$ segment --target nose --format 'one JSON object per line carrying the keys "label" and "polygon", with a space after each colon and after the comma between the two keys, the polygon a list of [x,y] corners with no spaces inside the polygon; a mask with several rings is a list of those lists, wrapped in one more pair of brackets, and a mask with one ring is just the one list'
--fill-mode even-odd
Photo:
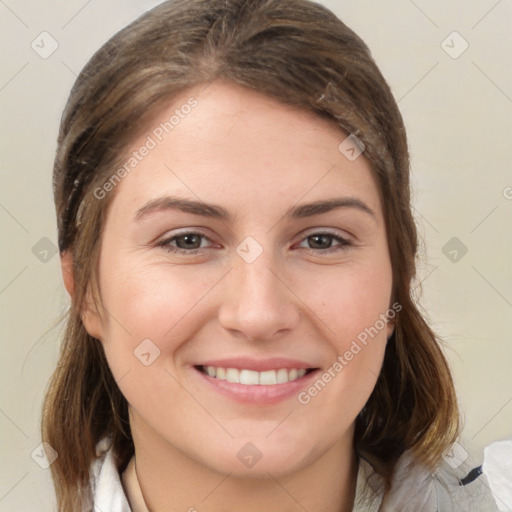
{"label": "nose", "polygon": [[278,269],[269,251],[264,251],[255,261],[248,263],[236,254],[234,256],[234,267],[227,277],[228,281],[219,311],[219,321],[222,326],[237,336],[252,341],[270,341],[295,328],[300,320],[299,300],[290,287],[282,270]]}

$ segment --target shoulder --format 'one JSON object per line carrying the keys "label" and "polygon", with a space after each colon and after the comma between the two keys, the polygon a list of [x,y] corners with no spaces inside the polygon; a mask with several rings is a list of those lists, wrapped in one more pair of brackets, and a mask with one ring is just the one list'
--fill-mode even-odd
{"label": "shoulder", "polygon": [[460,512],[469,510],[477,512],[498,512],[498,508],[484,469],[481,452],[470,450],[456,442],[445,455],[442,462],[434,473],[428,470],[408,451],[403,454],[396,464],[389,489],[385,491],[384,479],[378,475],[370,463],[362,457],[360,464],[354,511],[389,512],[411,511],[418,512]]}
{"label": "shoulder", "polygon": [[91,510],[99,510],[113,512],[131,512],[131,510],[122,485],[120,475],[115,461],[110,438],[104,438],[98,444],[96,448],[96,453],[97,457],[91,465],[90,476],[90,482],[92,498]]}

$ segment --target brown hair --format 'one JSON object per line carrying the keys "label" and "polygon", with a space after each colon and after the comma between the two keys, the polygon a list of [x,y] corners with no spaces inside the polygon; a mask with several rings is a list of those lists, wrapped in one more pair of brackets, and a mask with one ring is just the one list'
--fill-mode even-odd
{"label": "brown hair", "polygon": [[382,199],[393,274],[393,300],[401,305],[394,332],[387,345],[383,367],[374,390],[356,422],[355,447],[382,462],[384,475],[389,477],[395,461],[408,448],[429,468],[435,468],[442,454],[459,432],[459,417],[451,375],[437,339],[416,306],[411,287],[414,278],[417,234],[410,206],[409,161],[406,136],[402,118],[388,86],[362,40],[325,7],[305,0],[174,0],[159,5],[113,36],[91,59],[77,79],[63,113],[54,168],[54,186],[60,251],[72,253],[75,289],[59,361],[45,398],[41,435],[60,455],[51,466],[60,512],[76,511],[89,493],[89,467],[95,456],[95,446],[102,437],[110,434],[119,469],[125,466],[133,452],[126,402],[109,369],[101,343],[87,333],[81,319],[87,290],[97,285],[95,273],[106,210],[113,193],[99,201],[92,191],[103,186],[122,162],[127,145],[146,128],[156,112],[185,89],[221,78],[261,92],[278,100],[335,121],[342,130],[357,137],[366,145],[364,154],[372,166]]}

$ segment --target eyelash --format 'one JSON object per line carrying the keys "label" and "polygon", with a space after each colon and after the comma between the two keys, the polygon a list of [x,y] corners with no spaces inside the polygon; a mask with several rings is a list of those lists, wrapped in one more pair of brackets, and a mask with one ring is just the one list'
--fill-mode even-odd
{"label": "eyelash", "polygon": [[[196,235],[211,242],[210,239],[201,233],[192,231],[188,232],[185,232],[163,240],[156,245],[163,248],[169,252],[177,254],[194,255],[205,249],[206,248],[190,249],[190,250],[179,248],[169,244],[179,238],[192,235]],[[347,250],[347,248],[353,245],[352,242],[336,234],[322,231],[314,232],[301,239],[301,242],[313,236],[327,236],[340,243],[339,245],[325,249],[304,248],[310,251],[324,253],[329,253]]]}

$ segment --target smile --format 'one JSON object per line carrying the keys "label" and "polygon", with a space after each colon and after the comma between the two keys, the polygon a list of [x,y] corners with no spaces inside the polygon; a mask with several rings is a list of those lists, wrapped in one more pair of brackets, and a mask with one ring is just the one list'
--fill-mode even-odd
{"label": "smile", "polygon": [[257,385],[266,386],[280,384],[285,384],[294,381],[303,377],[314,369],[294,368],[289,369],[283,368],[275,370],[257,371],[246,369],[226,368],[211,366],[198,366],[199,370],[213,378],[220,380],[243,385]]}
{"label": "smile", "polygon": [[247,406],[265,406],[278,403],[284,400],[291,399],[308,386],[320,371],[320,368],[307,367],[302,362],[280,359],[258,361],[242,358],[236,358],[227,360],[196,365],[192,366],[195,375],[199,377],[199,381],[208,389]]}

